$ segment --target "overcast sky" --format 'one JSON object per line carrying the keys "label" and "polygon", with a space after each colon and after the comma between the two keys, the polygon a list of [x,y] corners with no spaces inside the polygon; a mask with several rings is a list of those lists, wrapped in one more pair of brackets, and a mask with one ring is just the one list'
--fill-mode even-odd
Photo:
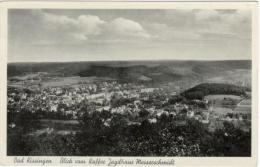
{"label": "overcast sky", "polygon": [[17,9],[10,9],[8,17],[9,25],[8,62],[37,62],[46,61],[50,62],[57,61],[84,61],[107,60],[153,60],[162,59],[205,60],[242,59],[251,59],[251,15],[250,11],[244,10],[140,10],[121,10],[117,9],[111,10],[96,9],[82,10],[73,10],[69,9],[65,10],[39,10]]}

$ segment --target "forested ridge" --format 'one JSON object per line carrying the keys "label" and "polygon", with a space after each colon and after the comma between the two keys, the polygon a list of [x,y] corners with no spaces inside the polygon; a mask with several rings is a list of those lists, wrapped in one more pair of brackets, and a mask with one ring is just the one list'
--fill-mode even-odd
{"label": "forested ridge", "polygon": [[200,100],[204,98],[204,96],[218,94],[226,94],[242,96],[246,95],[246,92],[247,88],[234,85],[230,84],[216,83],[203,83],[196,86],[181,93],[181,95],[188,99],[200,99]]}

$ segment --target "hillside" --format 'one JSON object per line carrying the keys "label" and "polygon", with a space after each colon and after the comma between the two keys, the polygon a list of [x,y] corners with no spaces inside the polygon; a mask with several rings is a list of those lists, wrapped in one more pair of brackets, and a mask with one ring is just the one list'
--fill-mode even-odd
{"label": "hillside", "polygon": [[183,76],[176,74],[167,67],[163,66],[150,67],[142,65],[129,66],[125,67],[99,66],[94,65],[89,68],[89,69],[79,72],[79,76],[84,77],[92,76],[103,77],[108,77],[116,79],[120,81],[125,81],[129,82],[134,81],[146,82],[151,81],[158,81],[156,82],[163,81],[173,81],[181,79]]}
{"label": "hillside", "polygon": [[186,79],[190,80],[191,82],[196,81],[214,83],[228,83],[237,85],[241,85],[242,82],[244,86],[250,87],[251,83],[251,60],[238,60],[216,61],[190,61],[169,60],[165,61],[108,61],[86,62],[55,62],[33,63],[8,63],[7,69],[8,80],[18,76],[26,76],[41,72],[47,73],[47,76],[52,77],[66,77],[77,76],[86,77],[90,76],[99,77],[109,77],[124,82],[143,82],[156,83],[178,81]]}
{"label": "hillside", "polygon": [[206,96],[208,95],[223,94],[236,95],[241,96],[246,95],[245,88],[230,84],[212,83],[204,83],[196,86],[181,93],[181,95],[188,99],[203,99],[205,95]]}
{"label": "hillside", "polygon": [[[56,72],[63,73],[69,75],[74,75],[80,72],[85,71],[92,66],[96,66],[119,67],[134,67],[139,66],[140,68],[147,67],[168,68],[168,70],[177,72],[181,69],[185,69],[186,73],[194,74],[194,73],[202,75],[208,73],[213,74],[211,73],[216,73],[222,71],[232,70],[237,69],[244,69],[248,70],[251,69],[251,60],[240,60],[218,61],[180,61],[170,60],[168,61],[113,61],[107,62],[103,61],[95,62],[55,62],[33,63],[8,63],[8,77],[20,75],[29,72],[47,72],[51,73]],[[153,69],[156,70],[156,68]]]}

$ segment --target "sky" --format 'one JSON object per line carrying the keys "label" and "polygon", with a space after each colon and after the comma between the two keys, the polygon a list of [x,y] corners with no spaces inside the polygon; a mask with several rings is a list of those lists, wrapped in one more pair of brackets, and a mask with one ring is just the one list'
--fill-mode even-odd
{"label": "sky", "polygon": [[9,9],[8,16],[8,62],[46,62],[91,61],[126,60],[232,60],[251,59],[251,12],[248,10],[212,10],[206,9],[202,10],[196,9],[193,10],[177,9],[93,9]]}

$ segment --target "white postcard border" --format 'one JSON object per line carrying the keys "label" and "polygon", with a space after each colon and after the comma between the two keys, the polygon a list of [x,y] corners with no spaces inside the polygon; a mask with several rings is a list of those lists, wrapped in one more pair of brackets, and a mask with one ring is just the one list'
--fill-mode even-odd
{"label": "white postcard border", "polygon": [[[1,79],[0,94],[1,97],[0,104],[0,164],[7,165],[43,165],[41,164],[34,164],[28,163],[18,164],[14,163],[14,156],[6,156],[6,132],[7,126],[6,113],[7,77],[7,43],[8,45],[7,36],[7,10],[12,8],[22,9],[41,8],[64,9],[131,9],[213,9],[248,9],[252,10],[252,157],[77,157],[75,156],[66,158],[88,160],[91,158],[100,158],[109,162],[109,159],[115,159],[119,160],[121,158],[127,160],[145,159],[150,160],[160,159],[167,160],[174,160],[176,166],[230,166],[256,166],[257,152],[257,104],[258,81],[257,77],[258,71],[258,59],[257,54],[258,50],[257,43],[258,43],[257,38],[258,31],[257,30],[257,4],[254,2],[2,2],[0,8],[0,49],[1,58],[0,60],[1,64],[0,66],[1,70],[0,75]],[[53,156],[34,156],[31,158],[40,159],[48,159],[52,161],[52,164],[47,163],[44,165],[67,165],[71,166],[72,164],[60,164],[61,157]],[[28,156],[24,156],[24,158],[28,158]],[[91,164],[83,164],[87,166]]]}

